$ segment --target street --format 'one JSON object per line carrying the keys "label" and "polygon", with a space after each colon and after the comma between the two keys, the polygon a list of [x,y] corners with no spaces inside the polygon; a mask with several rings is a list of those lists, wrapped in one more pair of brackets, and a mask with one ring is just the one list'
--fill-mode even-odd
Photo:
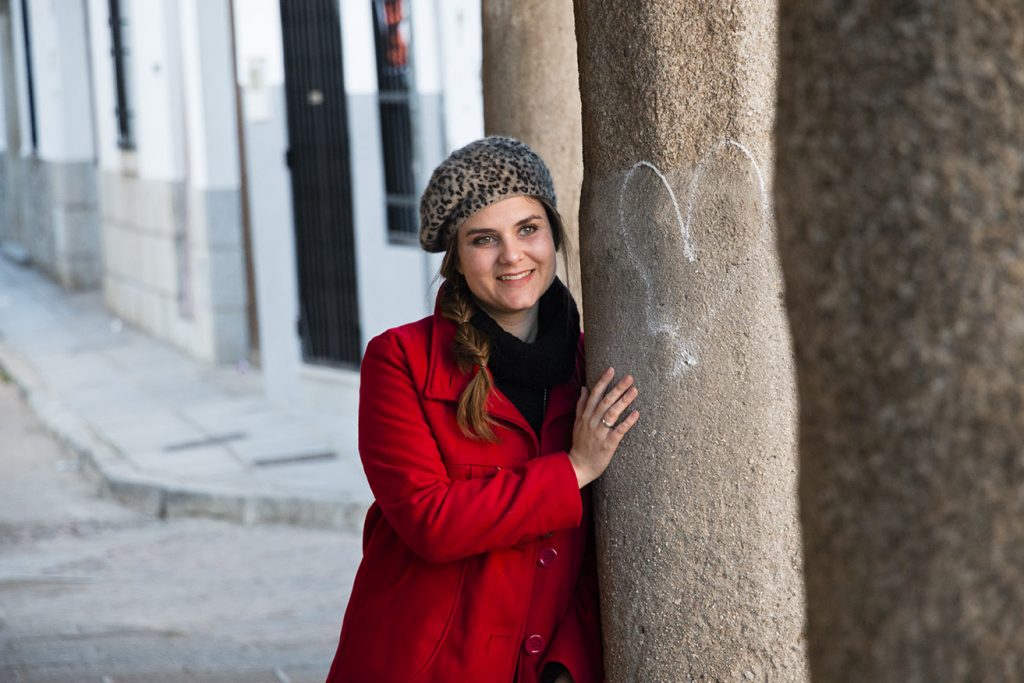
{"label": "street", "polygon": [[346,600],[360,555],[360,538],[354,533],[279,526],[246,526],[206,519],[157,519],[134,512],[97,496],[96,487],[77,472],[76,459],[41,428],[21,399],[13,382],[0,375],[0,683],[168,683],[180,681],[298,683],[323,681],[331,661]]}

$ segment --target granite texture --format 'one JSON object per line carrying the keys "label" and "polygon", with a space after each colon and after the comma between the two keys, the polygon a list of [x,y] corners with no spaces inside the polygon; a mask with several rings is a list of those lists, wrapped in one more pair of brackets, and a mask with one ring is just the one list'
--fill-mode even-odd
{"label": "granite texture", "polygon": [[7,223],[2,240],[19,245],[26,250],[34,264],[66,289],[79,291],[99,288],[101,280],[101,255],[97,201],[95,165],[90,162],[63,162],[45,161],[37,158],[8,155],[5,163],[6,179],[3,195]]}
{"label": "granite texture", "polygon": [[789,314],[794,332],[800,403],[800,491],[806,561],[811,667],[815,681],[1018,681],[1024,668],[1024,223],[1024,6],[1017,0],[954,3],[782,0],[777,149],[779,182],[776,194]]}
{"label": "granite texture", "polygon": [[806,681],[803,591],[796,488],[796,401],[790,343],[770,205],[776,60],[775,3],[738,1],[714,3],[578,1],[575,6],[583,112],[584,166],[580,238],[587,323],[587,370],[592,380],[609,364],[638,378],[640,419],[595,490],[607,681]]}
{"label": "granite texture", "polygon": [[[569,248],[565,253],[569,269],[567,283],[579,301],[581,295],[578,250],[578,218],[583,175],[581,109],[572,0],[527,0],[519,2],[482,0],[483,56],[483,87],[485,130],[487,134],[506,135],[520,139],[530,145],[547,163],[554,179],[559,208],[567,228]],[[565,280],[565,264],[560,259],[559,273]]]}

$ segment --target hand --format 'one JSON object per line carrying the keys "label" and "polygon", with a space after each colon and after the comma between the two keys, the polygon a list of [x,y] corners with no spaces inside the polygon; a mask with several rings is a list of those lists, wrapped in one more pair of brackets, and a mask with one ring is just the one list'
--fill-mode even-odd
{"label": "hand", "polygon": [[554,683],[574,683],[572,676],[566,671],[561,674],[555,679]]}
{"label": "hand", "polygon": [[600,476],[608,466],[622,438],[637,422],[640,413],[634,411],[615,424],[638,395],[632,376],[626,375],[610,390],[606,390],[614,377],[614,368],[608,368],[597,381],[592,392],[583,386],[577,406],[572,446],[569,452],[569,457],[577,476],[579,487],[583,487]]}

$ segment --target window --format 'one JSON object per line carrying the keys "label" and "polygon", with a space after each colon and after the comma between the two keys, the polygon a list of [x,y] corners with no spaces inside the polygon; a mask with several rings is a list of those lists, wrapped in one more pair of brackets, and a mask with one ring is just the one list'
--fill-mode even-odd
{"label": "window", "polygon": [[414,242],[418,239],[418,202],[415,183],[415,148],[411,96],[412,74],[409,57],[409,22],[406,10],[406,0],[373,0],[381,131],[384,162],[388,235],[393,241]]}
{"label": "window", "polygon": [[133,120],[134,114],[131,107],[131,91],[128,65],[129,47],[126,40],[128,35],[126,7],[128,3],[121,0],[109,0],[109,21],[111,32],[111,50],[115,75],[116,105],[115,112],[117,121],[118,145],[121,149],[134,149]]}

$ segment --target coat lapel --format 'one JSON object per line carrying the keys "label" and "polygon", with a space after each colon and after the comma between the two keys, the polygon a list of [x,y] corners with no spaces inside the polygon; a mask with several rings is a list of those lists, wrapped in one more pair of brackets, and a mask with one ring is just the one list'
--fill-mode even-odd
{"label": "coat lapel", "polygon": [[464,373],[458,368],[451,350],[454,342],[456,325],[441,315],[439,307],[435,307],[431,329],[431,338],[424,396],[429,400],[457,401],[471,378],[468,373]]}
{"label": "coat lapel", "polygon": [[[454,322],[445,318],[440,312],[440,308],[436,306],[433,320],[429,364],[424,395],[427,399],[452,402],[456,403],[477,370],[464,373],[459,368],[451,351],[455,336],[456,326]],[[532,431],[522,416],[512,403],[496,387],[487,404],[488,411],[494,418],[514,423],[528,430]]]}

